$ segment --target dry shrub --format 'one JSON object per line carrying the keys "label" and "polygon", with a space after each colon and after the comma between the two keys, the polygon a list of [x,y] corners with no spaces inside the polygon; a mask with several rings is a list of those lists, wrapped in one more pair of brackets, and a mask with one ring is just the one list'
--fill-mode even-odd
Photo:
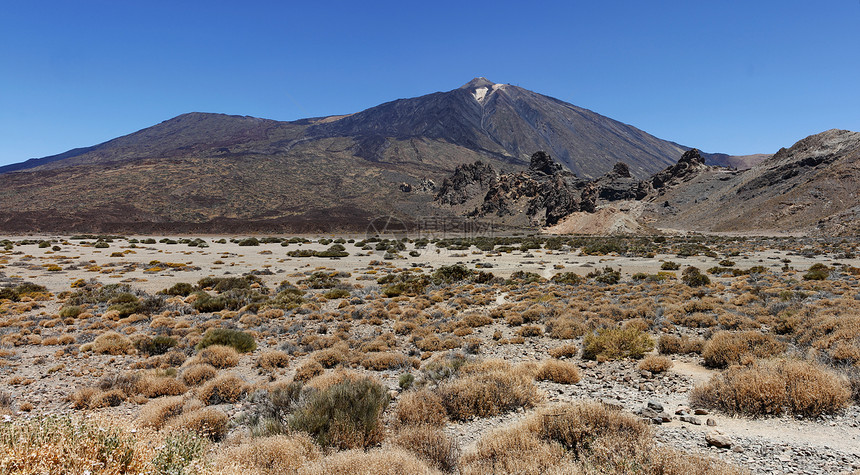
{"label": "dry shrub", "polygon": [[78,409],[85,409],[90,407],[90,402],[96,394],[100,392],[97,388],[87,387],[86,388],[82,388],[76,391],[69,396],[69,400],[72,404],[73,408]]}
{"label": "dry shrub", "polygon": [[408,391],[402,394],[398,401],[395,416],[396,420],[401,424],[409,424],[413,425],[426,424],[440,426],[447,424],[447,416],[445,408],[439,395],[427,389],[422,389],[415,391]]}
{"label": "dry shrub", "polygon": [[93,409],[107,407],[116,407],[123,403],[127,397],[125,392],[120,389],[112,389],[105,391],[97,391],[92,397],[89,402],[89,408]]}
{"label": "dry shrub", "polygon": [[466,420],[473,416],[484,417],[498,415],[522,407],[531,407],[541,400],[539,392],[531,379],[510,369],[496,369],[488,372],[482,372],[467,374],[457,379],[445,383],[439,387],[439,393],[450,418],[456,420]]}
{"label": "dry shrub", "polygon": [[317,376],[321,375],[324,371],[323,367],[317,360],[308,360],[298,367],[295,374],[294,379],[301,382],[308,381]]}
{"label": "dry shrub", "polygon": [[662,373],[671,368],[673,364],[672,360],[664,356],[650,355],[639,362],[638,369],[644,371],[648,371],[652,373]]}
{"label": "dry shrub", "polygon": [[181,377],[184,383],[188,385],[195,386],[199,385],[204,382],[210,380],[216,376],[217,372],[216,368],[209,364],[201,363],[193,364],[185,368],[182,372]]}
{"label": "dry shrub", "polygon": [[566,468],[572,473],[577,473],[572,468],[569,460],[565,460],[565,451],[561,446],[544,442],[534,433],[521,427],[496,430],[481,438],[478,442],[474,451],[464,454],[460,460],[460,470],[463,475],[479,475],[501,473],[513,473],[525,475],[538,475],[550,473],[564,473]]}
{"label": "dry shrub", "polygon": [[168,420],[179,415],[183,412],[183,406],[186,399],[180,396],[174,396],[150,401],[144,405],[141,409],[137,419],[138,423],[141,427],[151,427],[157,430],[165,426]]}
{"label": "dry shrub", "polygon": [[669,354],[701,354],[705,344],[704,340],[698,338],[694,339],[684,336],[680,337],[666,334],[660,336],[658,343],[658,350],[660,354],[668,355]]}
{"label": "dry shrub", "polygon": [[548,334],[551,338],[560,339],[573,339],[583,335],[586,333],[588,328],[582,320],[571,316],[563,316],[549,320],[546,325]]}
{"label": "dry shrub", "polygon": [[299,471],[299,475],[434,475],[442,473],[430,467],[416,456],[403,449],[393,448],[379,448],[367,451],[359,450],[349,450],[335,453],[303,467]]}
{"label": "dry shrub", "polygon": [[229,448],[218,456],[216,460],[216,465],[230,468],[233,473],[261,473],[276,475],[296,474],[303,465],[319,460],[322,456],[322,451],[309,435],[302,433],[288,435],[277,435],[252,439],[237,446]]}
{"label": "dry shrub", "polygon": [[184,394],[188,389],[184,383],[174,378],[168,377],[163,377],[148,375],[141,378],[137,386],[138,392],[146,397],[153,398],[163,396],[176,396]]}
{"label": "dry shrub", "polygon": [[578,352],[578,348],[576,344],[570,343],[558,347],[552,348],[549,352],[550,356],[554,358],[571,358],[575,357]]}
{"label": "dry shrub", "polygon": [[517,333],[521,336],[525,338],[526,337],[530,337],[539,336],[543,335],[543,330],[540,326],[534,325],[525,325],[520,328]]}
{"label": "dry shrub", "polygon": [[133,344],[129,338],[121,334],[111,331],[100,335],[92,342],[90,347],[94,353],[116,355],[126,354],[133,351]]}
{"label": "dry shrub", "polygon": [[580,381],[580,374],[576,365],[569,362],[552,359],[543,362],[540,366],[534,378],[540,381],[550,381],[561,384],[574,384]]}
{"label": "dry shrub", "polygon": [[191,364],[208,364],[216,368],[222,369],[236,366],[239,361],[239,354],[233,347],[222,345],[211,345],[200,351],[195,358],[191,360]]}
{"label": "dry shrub", "polygon": [[238,402],[245,394],[248,388],[247,384],[238,376],[234,374],[226,374],[209,381],[198,389],[197,394],[199,399],[208,405]]}
{"label": "dry shrub", "polygon": [[731,465],[718,459],[695,454],[685,453],[661,446],[652,452],[650,472],[656,475],[687,475],[691,474],[712,475],[735,475],[748,474],[748,471]]}
{"label": "dry shrub", "polygon": [[152,438],[147,435],[130,433],[129,428],[117,420],[97,416],[93,418],[72,418],[65,416],[38,416],[31,418],[17,418],[0,426],[0,472],[6,474],[79,474],[91,470],[98,474],[152,473],[152,460],[157,454]]}
{"label": "dry shrub", "polygon": [[486,315],[474,313],[463,316],[461,321],[466,325],[470,327],[479,327],[487,325],[493,323],[493,319]]}
{"label": "dry shrub", "polygon": [[706,366],[716,368],[725,368],[733,364],[747,364],[757,358],[766,358],[781,354],[785,350],[785,345],[773,336],[754,331],[749,331],[734,333],[723,331],[716,333],[705,345],[702,355]]}
{"label": "dry shrub", "polygon": [[721,374],[715,376],[707,383],[694,389],[690,395],[690,404],[719,409],[730,414],[741,414],[750,416],[779,415],[784,413],[807,416],[835,413],[847,406],[850,396],[850,391],[846,383],[836,375],[816,364],[799,360],[778,359],[757,361],[749,366],[733,366]]}
{"label": "dry shrub", "polygon": [[407,368],[411,366],[411,360],[405,355],[397,353],[370,353],[361,360],[361,365],[368,370],[381,371]]}
{"label": "dry shrub", "polygon": [[392,444],[414,453],[423,460],[434,467],[447,472],[452,472],[456,467],[459,451],[457,445],[439,426],[426,425],[412,425],[402,427],[390,440]]}
{"label": "dry shrub", "polygon": [[654,343],[649,335],[636,328],[607,328],[587,335],[583,341],[583,358],[600,361],[604,361],[625,358],[640,358],[654,347]]}
{"label": "dry shrub", "polygon": [[212,440],[217,441],[221,439],[227,433],[229,418],[224,412],[216,409],[207,407],[183,413],[180,415],[169,420],[167,427],[176,430],[186,430],[195,432]]}
{"label": "dry shrub", "polygon": [[650,427],[633,415],[610,409],[599,403],[586,402],[546,407],[519,424],[492,432],[478,441],[475,451],[461,457],[461,474],[507,473],[530,474],[556,473],[636,473],[660,475],[675,474],[718,474],[743,473],[721,463],[699,457],[686,457],[678,460],[678,455],[657,447]]}
{"label": "dry shrub", "polygon": [[310,355],[313,360],[318,362],[325,368],[332,368],[344,362],[348,359],[348,346],[345,344],[338,344],[336,346],[322,350],[316,351]]}
{"label": "dry shrub", "polygon": [[256,363],[258,367],[269,370],[276,368],[284,368],[288,366],[289,356],[286,352],[279,350],[270,350],[262,353],[258,358]]}

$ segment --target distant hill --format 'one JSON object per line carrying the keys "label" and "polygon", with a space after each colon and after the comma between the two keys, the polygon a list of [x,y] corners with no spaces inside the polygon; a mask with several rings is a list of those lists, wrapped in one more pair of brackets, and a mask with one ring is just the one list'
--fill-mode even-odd
{"label": "distant hill", "polygon": [[746,171],[734,171],[709,167],[676,186],[665,189],[649,199],[655,203],[653,217],[658,227],[707,231],[734,232],[762,232],[815,233],[831,235],[856,235],[860,228],[860,133],[834,129],[805,138],[787,149],[783,148],[771,157]]}
{"label": "distant hill", "polygon": [[435,187],[459,165],[482,160],[505,172],[526,170],[530,156],[539,149],[547,152],[581,178],[596,178],[612,170],[616,162],[626,162],[633,177],[645,178],[675,162],[688,147],[654,137],[634,127],[532,91],[477,78],[457,89],[389,102],[355,114],[282,122],[251,117],[201,113],[185,114],[140,131],[104,143],[0,168],[0,231],[145,231],[208,232],[263,231],[318,231],[362,229],[373,216],[389,214],[408,216],[448,213],[431,205]]}

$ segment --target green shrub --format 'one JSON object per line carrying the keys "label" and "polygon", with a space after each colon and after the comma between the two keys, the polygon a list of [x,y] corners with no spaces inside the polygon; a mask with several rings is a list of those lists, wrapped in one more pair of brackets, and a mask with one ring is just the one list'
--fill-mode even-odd
{"label": "green shrub", "polygon": [[75,318],[79,316],[84,310],[79,306],[73,306],[65,306],[59,310],[59,316],[64,319],[67,318]]}
{"label": "green shrub", "polygon": [[216,312],[226,308],[226,302],[224,298],[219,296],[217,297],[213,297],[205,292],[197,292],[197,299],[192,303],[192,307],[199,312],[205,313],[212,312]]}
{"label": "green shrub", "polygon": [[168,289],[162,290],[160,293],[167,295],[176,296],[182,296],[184,297],[190,295],[194,290],[194,286],[189,283],[177,283]]}
{"label": "green shrub", "polygon": [[680,264],[677,263],[672,261],[664,261],[661,266],[661,270],[671,271],[680,269]]}
{"label": "green shrub", "polygon": [[591,272],[586,276],[589,278],[593,278],[597,282],[610,285],[617,284],[620,280],[621,277],[620,272],[613,269],[607,266],[601,271],[596,270]]}
{"label": "green shrub", "polygon": [[809,268],[806,274],[802,275],[804,280],[826,280],[829,276],[830,268],[825,265],[820,263],[816,263]]}
{"label": "green shrub", "polygon": [[289,426],[295,430],[309,433],[322,447],[335,447],[340,449],[367,448],[378,444],[383,438],[382,414],[389,402],[387,390],[380,384],[368,378],[354,379],[349,378],[321,390],[310,390],[304,403],[289,417]]}
{"label": "green shrub", "polygon": [[573,285],[579,284],[582,280],[581,276],[575,273],[571,272],[566,272],[557,274],[552,277],[551,281],[558,284]]}
{"label": "green shrub", "polygon": [[243,331],[221,328],[212,328],[206,332],[196,348],[200,350],[212,345],[221,345],[233,347],[239,352],[250,352],[257,348],[253,336]]}
{"label": "green shrub", "polygon": [[432,279],[435,284],[449,284],[465,280],[471,277],[472,273],[465,265],[459,264],[452,265],[439,267],[432,275]]}
{"label": "green shrub", "polygon": [[654,340],[644,332],[636,328],[630,327],[628,328],[621,328],[603,329],[586,336],[583,342],[583,358],[586,359],[602,361],[626,358],[641,358],[654,348]]}
{"label": "green shrub", "polygon": [[691,287],[705,286],[710,284],[710,280],[708,276],[704,274],[696,267],[691,267],[686,268],[683,272],[682,279],[683,283]]}
{"label": "green shrub", "polygon": [[143,338],[137,341],[135,345],[136,348],[143,353],[150,355],[160,355],[165,353],[178,344],[177,340],[171,337],[164,335],[159,335],[152,338]]}
{"label": "green shrub", "polygon": [[344,289],[332,289],[322,294],[324,298],[331,300],[332,299],[345,298],[350,296],[350,292]]}

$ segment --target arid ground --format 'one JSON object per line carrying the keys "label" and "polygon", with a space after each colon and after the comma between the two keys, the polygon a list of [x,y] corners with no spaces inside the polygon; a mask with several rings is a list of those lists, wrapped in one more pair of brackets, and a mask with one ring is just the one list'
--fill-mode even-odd
{"label": "arid ground", "polygon": [[0,473],[849,473],[860,470],[860,252],[854,240],[739,236],[611,237],[525,236],[390,240],[355,236],[44,236],[0,237]]}

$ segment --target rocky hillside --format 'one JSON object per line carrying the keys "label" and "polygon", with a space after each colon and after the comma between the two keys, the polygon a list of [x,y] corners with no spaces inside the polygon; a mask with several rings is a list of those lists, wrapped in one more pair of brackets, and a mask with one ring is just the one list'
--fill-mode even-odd
{"label": "rocky hillside", "polygon": [[583,178],[600,177],[620,161],[627,163],[632,177],[644,178],[672,163],[686,148],[582,108],[514,86],[494,83],[480,77],[457,89],[394,101],[351,115],[282,122],[250,117],[197,113],[186,114],[105,143],[0,168],[0,232],[54,231],[91,232],[167,231],[192,232],[363,230],[371,218],[381,215],[419,216],[443,212],[431,205],[435,186],[459,166],[480,160],[505,174],[527,170],[531,154],[540,149],[551,153],[569,172]]}
{"label": "rocky hillside", "polygon": [[821,233],[831,235],[857,235],[860,225],[860,133],[833,129],[801,140],[788,149],[782,149],[761,164],[745,171],[703,167],[690,174],[683,182],[661,190],[649,199],[654,205],[648,215],[658,227],[723,232],[754,232]]}

